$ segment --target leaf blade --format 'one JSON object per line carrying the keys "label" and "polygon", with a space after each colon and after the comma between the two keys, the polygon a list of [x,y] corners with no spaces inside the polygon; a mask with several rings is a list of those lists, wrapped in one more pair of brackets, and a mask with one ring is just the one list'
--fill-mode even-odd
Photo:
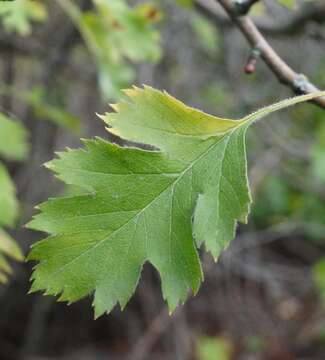
{"label": "leaf blade", "polygon": [[123,309],[135,290],[145,261],[150,262],[160,274],[163,296],[167,301],[171,312],[180,303],[184,303],[190,289],[195,295],[203,279],[202,271],[197,249],[204,243],[216,259],[233,238],[237,221],[246,222],[251,202],[248,184],[245,145],[245,133],[249,125],[261,117],[286,106],[312,98],[316,94],[290,100],[264,109],[240,120],[221,119],[188,107],[165,93],[147,87],[126,91],[131,100],[114,106],[116,113],[104,116],[105,122],[110,126],[109,130],[127,139],[153,145],[158,151],[149,151],[133,148],[122,148],[99,139],[84,142],[87,148],[60,153],[58,158],[47,165],[65,182],[83,187],[85,191],[84,195],[67,198],[52,199],[39,207],[41,211],[28,226],[49,233],[50,238],[36,244],[29,255],[29,259],[38,261],[33,276],[32,291],[43,290],[48,294],[59,295],[62,301],[74,302],[93,292],[96,317],[110,311],[118,302]]}

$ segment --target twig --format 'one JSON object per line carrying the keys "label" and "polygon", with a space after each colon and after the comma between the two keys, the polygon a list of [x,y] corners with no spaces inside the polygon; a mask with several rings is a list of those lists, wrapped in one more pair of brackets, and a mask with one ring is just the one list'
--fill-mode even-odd
{"label": "twig", "polygon": [[234,0],[234,7],[235,7],[238,14],[245,15],[249,12],[252,6],[256,3],[260,1],[261,0]]}
{"label": "twig", "polygon": [[[309,81],[306,76],[296,73],[289,65],[285,63],[268,42],[257,28],[251,19],[247,16],[240,16],[232,0],[217,0],[226,11],[233,22],[240,30],[247,40],[251,45],[253,49],[258,48],[260,51],[261,57],[281,83],[291,88],[296,94],[306,94],[315,92],[320,90],[316,86]],[[325,109],[325,96],[312,101],[312,102]]]}
{"label": "twig", "polygon": [[168,314],[165,308],[156,316],[149,328],[141,339],[137,342],[133,348],[130,353],[131,354],[129,358],[133,360],[141,360],[149,355],[150,351],[157,341],[161,335],[171,323],[172,317],[168,315]]}
{"label": "twig", "polygon": [[[285,20],[280,20],[271,18],[268,16],[251,17],[259,30],[266,34],[274,36],[286,36],[301,33],[309,23],[315,23],[320,24],[325,23],[325,4],[322,0],[317,2],[308,2],[295,11],[289,13]],[[217,20],[217,22],[223,26],[230,26],[231,22],[229,18],[216,3],[215,0],[195,0],[196,8],[204,15],[213,20]]]}

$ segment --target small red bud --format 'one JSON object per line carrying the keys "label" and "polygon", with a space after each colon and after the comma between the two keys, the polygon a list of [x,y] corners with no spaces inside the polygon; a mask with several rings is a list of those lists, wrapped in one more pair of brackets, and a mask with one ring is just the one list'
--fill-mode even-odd
{"label": "small red bud", "polygon": [[251,74],[255,72],[256,70],[256,61],[251,61],[247,63],[244,69],[245,73],[247,74]]}
{"label": "small red bud", "polygon": [[255,47],[252,51],[247,61],[247,63],[244,69],[245,73],[247,74],[251,74],[255,72],[258,59],[260,57],[261,53],[260,49],[257,47]]}

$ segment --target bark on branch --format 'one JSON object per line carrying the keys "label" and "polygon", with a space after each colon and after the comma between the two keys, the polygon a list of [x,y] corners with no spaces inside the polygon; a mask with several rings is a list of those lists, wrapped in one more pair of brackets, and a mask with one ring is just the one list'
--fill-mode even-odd
{"label": "bark on branch", "polygon": [[[254,17],[253,20],[259,30],[266,34],[276,36],[286,36],[300,33],[305,30],[305,28],[309,23],[321,24],[325,23],[325,2],[323,0],[315,2],[310,2],[302,6],[298,9],[289,13],[285,20],[272,19],[266,16],[264,17]],[[213,0],[196,0],[195,3],[198,10],[206,16],[212,19],[215,19],[224,26],[230,26],[231,22],[227,16]]]}
{"label": "bark on branch", "polygon": [[[306,78],[307,77],[294,71],[276,52],[264,37],[251,19],[247,16],[240,16],[234,4],[233,0],[216,0],[222,6],[229,16],[234,24],[236,25],[245,37],[252,47],[254,49],[258,49],[261,57],[280,82],[289,87],[297,94],[306,94],[318,91],[320,90]],[[325,96],[314,100],[313,102],[319,106],[325,109]]]}

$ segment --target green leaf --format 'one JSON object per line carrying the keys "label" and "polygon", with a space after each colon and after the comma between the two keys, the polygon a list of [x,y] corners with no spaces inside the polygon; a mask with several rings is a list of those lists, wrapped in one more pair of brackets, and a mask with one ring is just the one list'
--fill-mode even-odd
{"label": "green leaf", "polygon": [[316,138],[311,148],[311,154],[310,152],[311,158],[312,172],[315,178],[318,183],[325,183],[325,127],[324,123],[325,117],[321,115],[321,121],[322,121],[316,130]]}
{"label": "green leaf", "polygon": [[230,360],[232,356],[233,351],[233,347],[231,343],[227,339],[220,337],[200,337],[197,342],[197,356],[198,360]]}
{"label": "green leaf", "polygon": [[4,231],[0,228],[0,283],[4,283],[7,281],[7,277],[11,272],[11,268],[5,256],[6,255],[11,258],[17,261],[21,261],[23,260],[23,256],[20,249],[17,245],[15,241]]}
{"label": "green leaf", "polygon": [[325,304],[325,258],[321,258],[321,259],[317,261],[313,267],[312,276],[313,276],[313,280],[319,295],[323,303]]}
{"label": "green leaf", "polygon": [[186,7],[188,8],[193,6],[193,0],[176,0],[176,3],[181,6]]}
{"label": "green leaf", "polygon": [[35,87],[27,93],[21,94],[21,98],[29,104],[33,109],[38,118],[47,120],[52,122],[57,125],[79,134],[81,128],[81,124],[80,119],[69,112],[64,110],[61,106],[51,104],[47,101],[45,89],[41,87]]}
{"label": "green leaf", "polygon": [[215,54],[218,49],[218,32],[214,24],[213,24],[208,20],[202,16],[194,12],[191,18],[191,22],[192,26],[203,49],[208,53]]}
{"label": "green leaf", "polygon": [[0,16],[6,31],[10,32],[14,31],[22,35],[27,35],[31,33],[31,21],[36,21],[40,22],[45,20],[47,16],[47,12],[45,6],[41,2],[29,0],[16,0],[14,1],[8,1],[6,2],[2,1],[0,5]]}
{"label": "green leaf", "polygon": [[120,90],[131,83],[135,76],[132,66],[129,64],[129,60],[133,62],[140,62],[144,61],[153,62],[157,62],[161,57],[160,36],[154,25],[162,16],[158,8],[152,4],[142,4],[138,6],[132,7],[122,0],[93,0],[95,9],[91,11],[82,12],[76,4],[69,0],[56,0],[60,5],[73,20],[83,37],[88,48],[94,57],[98,70],[98,75],[100,88],[104,96],[108,98],[115,98],[121,95]]}
{"label": "green leaf", "polygon": [[[6,255],[20,261],[22,259],[22,255],[17,245],[3,229],[3,227],[10,227],[14,225],[18,214],[18,202],[16,198],[15,189],[14,185],[4,165],[0,161],[0,283],[6,282],[8,273],[9,274],[11,269],[4,255]],[[0,156],[12,160],[21,160],[25,158],[28,152],[27,133],[25,129],[21,124],[10,119],[0,112]]]}
{"label": "green leaf", "polygon": [[132,8],[123,1],[119,0],[94,0],[97,11],[97,21],[101,22],[106,31],[105,35],[106,41],[110,44],[112,51],[126,57],[131,60],[136,61],[148,61],[155,62],[159,59],[161,54],[159,41],[160,37],[158,31],[152,27],[152,23],[161,17],[159,10],[153,6],[140,6]]}
{"label": "green leaf", "polygon": [[0,113],[0,156],[10,160],[23,160],[27,154],[28,150],[27,133],[24,127],[18,122],[12,120],[4,114]]}
{"label": "green leaf", "polygon": [[15,195],[15,188],[6,169],[0,161],[0,199],[1,209],[0,222],[0,226],[12,226],[16,218],[18,207],[17,201]]}
{"label": "green leaf", "polygon": [[184,303],[190,290],[197,293],[203,277],[197,249],[204,243],[206,248],[216,259],[233,238],[237,221],[246,222],[251,201],[246,173],[245,132],[250,124],[274,111],[312,98],[320,94],[301,96],[262,109],[238,121],[218,118],[189,107],[165,93],[146,87],[126,90],[129,100],[112,106],[117,111],[103,116],[111,132],[131,141],[152,145],[157,151],[147,151],[135,148],[123,148],[100,139],[85,140],[85,149],[68,150],[47,165],[66,183],[84,188],[85,195],[50,200],[39,207],[41,211],[29,224],[30,228],[50,233],[49,238],[34,245],[28,259],[39,261],[32,276],[33,282],[31,291],[44,290],[46,294],[59,295],[61,301],[74,302],[89,294],[94,293],[95,316],[108,312],[118,303],[124,307],[134,292],[144,263],[149,261],[160,273],[163,294],[172,312],[179,303]]}
{"label": "green leaf", "polygon": [[10,273],[11,269],[5,257],[5,255],[17,260],[22,260],[22,255],[18,247],[15,242],[11,238],[2,228],[2,226],[12,226],[17,217],[18,209],[18,205],[15,194],[15,190],[14,186],[4,165],[0,163],[0,203],[1,207],[0,222],[0,283],[6,282],[7,278],[7,274]]}
{"label": "green leaf", "polygon": [[16,260],[19,261],[23,260],[23,257],[21,252],[19,248],[14,241],[8,234],[1,230],[0,233],[0,251],[1,251]]}

